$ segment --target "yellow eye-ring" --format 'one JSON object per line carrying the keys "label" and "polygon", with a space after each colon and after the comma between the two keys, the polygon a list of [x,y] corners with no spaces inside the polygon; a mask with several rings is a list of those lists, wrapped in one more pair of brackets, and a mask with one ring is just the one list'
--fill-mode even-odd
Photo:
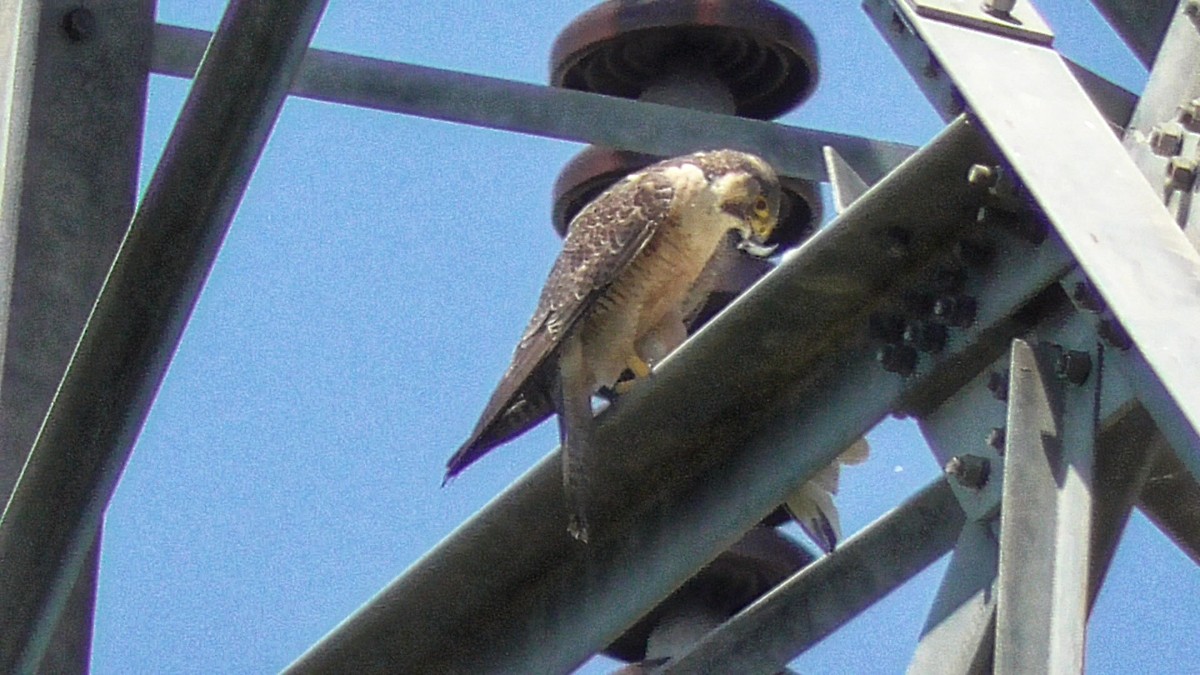
{"label": "yellow eye-ring", "polygon": [[754,205],[754,212],[757,217],[761,218],[765,218],[769,216],[769,205],[767,200],[763,195],[756,198]]}

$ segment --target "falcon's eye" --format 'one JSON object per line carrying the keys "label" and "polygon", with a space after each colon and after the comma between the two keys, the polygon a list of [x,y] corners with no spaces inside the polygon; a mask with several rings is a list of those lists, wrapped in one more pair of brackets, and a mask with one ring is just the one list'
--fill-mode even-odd
{"label": "falcon's eye", "polygon": [[754,214],[760,218],[765,218],[769,216],[769,205],[767,200],[763,195],[756,198],[754,205]]}

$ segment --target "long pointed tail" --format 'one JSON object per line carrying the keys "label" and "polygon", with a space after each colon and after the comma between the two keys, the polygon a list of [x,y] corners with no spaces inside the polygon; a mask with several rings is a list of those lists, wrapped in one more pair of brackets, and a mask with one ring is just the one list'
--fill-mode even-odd
{"label": "long pointed tail", "polygon": [[590,477],[590,466],[595,456],[593,438],[594,421],[591,403],[591,385],[586,373],[580,340],[576,337],[568,337],[562,345],[559,360],[559,375],[555,398],[555,406],[558,413],[562,459],[564,498],[568,519],[568,531],[575,539],[587,543],[589,534],[588,512],[591,492]]}

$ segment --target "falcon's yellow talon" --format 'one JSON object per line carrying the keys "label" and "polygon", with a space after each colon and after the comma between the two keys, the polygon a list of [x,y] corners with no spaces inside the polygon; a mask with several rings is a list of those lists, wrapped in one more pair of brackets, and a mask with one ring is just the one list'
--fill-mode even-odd
{"label": "falcon's yellow talon", "polygon": [[639,357],[635,356],[631,356],[628,360],[627,365],[628,369],[635,375],[635,380],[651,376],[651,368],[646,362]]}

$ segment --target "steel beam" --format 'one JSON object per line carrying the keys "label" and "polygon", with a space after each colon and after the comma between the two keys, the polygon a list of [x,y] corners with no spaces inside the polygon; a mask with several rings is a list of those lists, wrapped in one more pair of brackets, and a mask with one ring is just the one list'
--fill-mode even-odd
{"label": "steel beam", "polygon": [[1200,258],[1156,195],[1053,49],[920,17],[905,2],[867,1],[868,10],[879,20],[895,16],[903,30],[891,34],[908,54],[919,37],[937,66],[951,80],[959,96],[979,118],[1099,292],[1133,339],[1135,359],[1131,383],[1183,464],[1195,476],[1200,475],[1200,364],[1190,357],[1200,350]]}
{"label": "steel beam", "polygon": [[[1170,0],[1132,3],[1107,0],[1098,5],[1117,5],[1117,16],[1134,16],[1142,21],[1125,21],[1135,29],[1153,25],[1157,38],[1154,45],[1158,55],[1146,86],[1134,112],[1123,140],[1125,148],[1153,187],[1164,186],[1159,194],[1193,246],[1200,246],[1200,202],[1191,190],[1172,188],[1166,179],[1173,161],[1195,161],[1200,155],[1191,104],[1200,96],[1200,81],[1194,76],[1200,66],[1200,24],[1185,9],[1189,3]],[[1160,451],[1167,445],[1138,406],[1128,424],[1131,443],[1146,450],[1145,457],[1127,458],[1128,453],[1113,447],[1109,453],[1141,488],[1140,505],[1149,517],[1194,560],[1200,563],[1200,484],[1173,453]],[[1129,368],[1123,355],[1117,352],[1113,355],[1122,367]],[[1156,17],[1149,25],[1145,20],[1150,12]],[[1149,475],[1141,475],[1149,462]]]}
{"label": "steel beam", "polygon": [[[154,12],[153,0],[124,0],[87,8],[72,0],[17,0],[0,5],[0,181],[0,447],[0,500],[7,502],[133,212],[150,55],[149,40]],[[43,672],[82,673],[88,670],[99,545],[95,538],[84,559],[58,624],[47,643]]]}
{"label": "steel beam", "polygon": [[1195,74],[1200,71],[1200,23],[1195,16],[1179,10],[1174,16],[1164,39],[1156,62],[1123,139],[1126,149],[1151,185],[1159,189],[1158,194],[1194,246],[1200,247],[1200,200],[1194,199],[1194,192],[1186,180],[1181,182],[1171,178],[1172,172],[1181,167],[1193,166],[1200,157],[1200,143],[1195,132],[1200,121],[1200,80]]}
{"label": "steel beam", "polygon": [[[895,167],[915,149],[911,146],[730,116],[396,62],[316,49],[307,54],[290,91],[294,96],[585,143],[661,156],[673,156],[704,148],[729,147],[761,153],[781,174],[811,180],[826,180],[820,148],[827,145],[835,148],[871,183]],[[179,77],[192,77],[210,35],[204,31],[159,24],[155,30],[153,71]]]}
{"label": "steel beam", "polygon": [[998,545],[991,522],[971,521],[965,524],[955,545],[951,560],[935,598],[912,661],[907,672],[914,675],[973,675],[991,672],[996,606],[995,586],[998,563]]}
{"label": "steel beam", "polygon": [[[1194,559],[1200,559],[1200,520],[1195,515],[1200,512],[1200,484],[1180,459],[1158,455],[1150,475],[1145,481],[1145,492],[1138,506]],[[945,114],[961,109],[963,97],[941,68],[938,60],[912,33],[913,28],[904,12],[884,2],[872,1],[864,5],[884,35],[889,38],[898,55],[904,60],[935,106]],[[1175,80],[1160,73],[1152,76],[1148,90],[1152,96],[1139,103],[1139,114],[1131,121],[1125,144],[1148,179],[1157,182],[1167,160],[1160,157],[1147,161],[1145,146],[1158,115],[1167,114],[1172,96],[1184,96],[1194,84],[1190,78]],[[1127,437],[1138,449],[1166,445],[1154,423],[1141,418],[1144,409],[1140,403],[1128,400],[1135,394],[1129,390],[1116,395],[1107,391],[1122,384],[1123,380],[1110,378],[1106,386],[1105,401],[1112,399],[1117,402],[1107,405],[1103,427],[1107,429],[1126,428],[1137,430],[1137,434]],[[1123,436],[1106,431],[1101,437],[1106,456],[1129,456],[1130,450],[1117,448]],[[1117,106],[1108,105],[1112,121],[1122,116],[1127,104],[1120,102],[1124,95],[1117,95]],[[1119,369],[1127,359],[1120,351],[1110,350],[1108,360]],[[1194,36],[1173,31],[1178,38],[1170,42],[1193,40]],[[1092,101],[1100,107],[1106,96],[1092,93]],[[1153,94],[1160,88],[1173,92],[1168,96]],[[1173,72],[1177,65],[1172,63],[1161,73]],[[1071,68],[1075,75],[1079,76],[1078,68]]]}
{"label": "steel beam", "polygon": [[1163,445],[1162,449],[1155,453],[1155,459],[1140,494],[1138,504],[1145,514],[1193,560],[1200,566],[1200,486],[1191,474],[1179,462],[1177,456],[1166,448],[1164,439],[1155,433],[1149,440]]}
{"label": "steel beam", "polygon": [[291,79],[325,6],[325,0],[231,1],[154,176],[124,240],[0,522],[0,648],[0,672],[32,671],[41,659],[50,632],[100,526],[102,516],[257,159],[285,97]]}
{"label": "steel beam", "polygon": [[[1088,604],[1089,553],[1091,544],[1093,459],[1100,392],[1091,373],[1079,385],[1065,383],[1058,373],[1072,353],[1048,344],[1032,345],[1017,338],[1012,346],[1003,494],[1001,507],[995,657],[995,673],[1082,672]],[[1099,368],[1096,356],[1073,351],[1077,364],[1090,357],[1090,368]]]}
{"label": "steel beam", "polygon": [[[1055,246],[1035,247],[997,234],[997,258],[977,280],[979,296],[977,322],[953,335],[942,354],[921,360],[909,379],[881,369],[866,338],[867,314],[919,281],[910,274],[930,275],[930,263],[948,254],[977,208],[977,194],[964,180],[969,166],[989,159],[960,121],[851,205],[837,220],[792,254],[660,366],[656,377],[631,391],[598,419],[597,443],[613,460],[598,464],[594,484],[604,486],[594,507],[595,539],[584,547],[570,540],[564,519],[545,516],[563,512],[558,453],[552,453],[292,664],[287,672],[392,672],[419,669],[468,673],[482,669],[554,672],[575,668],[775,508],[791,487],[809,476],[884,414],[912,398],[938,398],[937,388],[961,386],[950,372],[978,359],[974,351],[1002,348],[1019,329],[1011,314],[1066,271],[1069,259]],[[907,254],[888,256],[900,228],[914,228]],[[937,189],[939,200],[905,198]]]}
{"label": "steel beam", "polygon": [[1148,68],[1155,64],[1155,60],[1172,15],[1177,6],[1184,4],[1175,0],[1092,0],[1093,4],[1097,7],[1142,63]]}
{"label": "steel beam", "polygon": [[966,519],[945,479],[939,479],[843,543],[838,549],[808,566],[713,631],[659,671],[665,674],[706,673],[777,673],[799,655],[927,567],[951,549]]}

